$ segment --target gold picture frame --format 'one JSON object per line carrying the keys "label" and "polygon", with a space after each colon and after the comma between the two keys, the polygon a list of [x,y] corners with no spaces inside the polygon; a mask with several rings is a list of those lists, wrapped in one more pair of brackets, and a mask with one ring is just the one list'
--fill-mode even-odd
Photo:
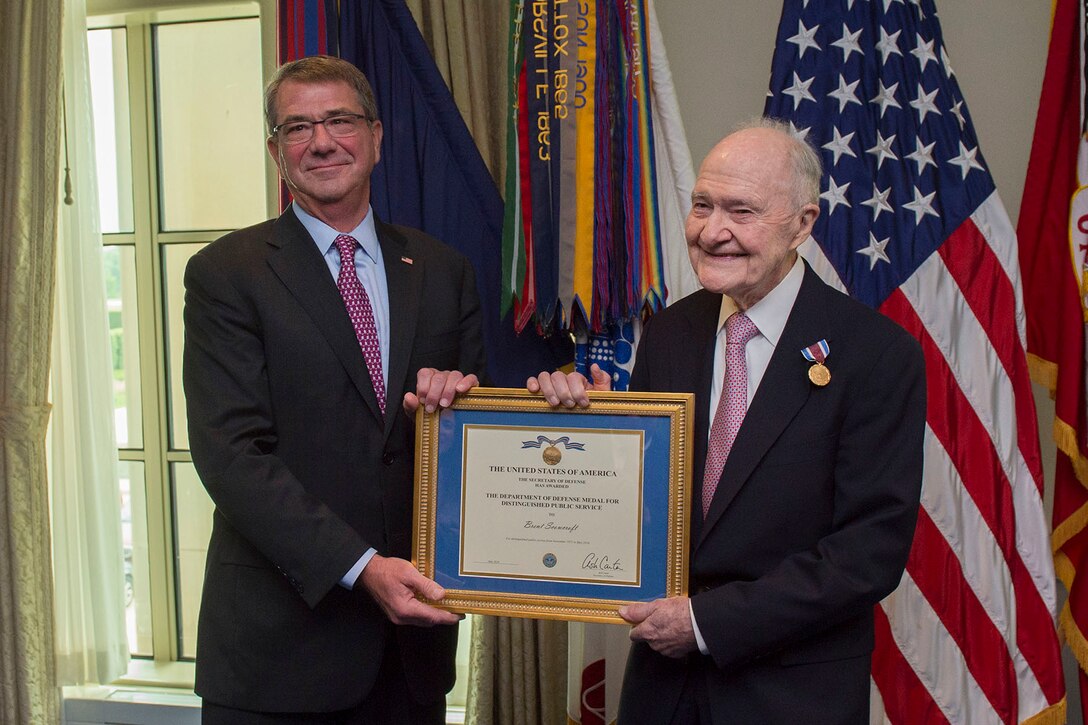
{"label": "gold picture frame", "polygon": [[576,621],[623,623],[616,611],[625,604],[687,593],[688,520],[692,502],[691,477],[693,394],[687,393],[592,392],[588,408],[553,408],[540,396],[521,389],[475,388],[441,411],[417,413],[413,562],[419,571],[445,587],[446,597],[430,604],[450,611]]}

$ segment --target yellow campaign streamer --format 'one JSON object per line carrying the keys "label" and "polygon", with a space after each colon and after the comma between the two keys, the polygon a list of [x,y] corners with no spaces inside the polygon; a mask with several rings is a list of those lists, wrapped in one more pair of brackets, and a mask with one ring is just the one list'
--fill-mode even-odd
{"label": "yellow campaign streamer", "polygon": [[595,118],[596,18],[591,2],[579,2],[576,24],[577,68],[575,79],[575,116],[577,132],[576,176],[577,182],[575,225],[574,296],[575,304],[580,304],[587,320],[592,319],[593,287],[595,188]]}

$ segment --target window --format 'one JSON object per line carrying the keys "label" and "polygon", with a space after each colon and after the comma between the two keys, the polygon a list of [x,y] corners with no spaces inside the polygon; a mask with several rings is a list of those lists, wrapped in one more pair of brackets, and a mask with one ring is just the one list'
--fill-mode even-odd
{"label": "window", "polygon": [[[119,449],[128,635],[133,660],[129,681],[191,687],[197,618],[213,507],[191,463],[181,378],[183,335],[183,271],[190,257],[225,232],[269,218],[278,208],[276,173],[265,152],[261,97],[266,74],[274,67],[274,4],[272,0],[227,4],[190,0],[188,9],[160,0],[170,10],[119,12],[118,8],[155,5],[154,0],[89,0],[88,39],[111,345],[114,375],[114,419]],[[457,659],[458,681],[447,702],[463,706],[466,694],[469,627],[463,625]],[[94,15],[97,6],[108,6],[109,14]]]}
{"label": "window", "polygon": [[[213,507],[193,468],[188,447],[185,406],[181,386],[183,271],[190,256],[227,231],[267,219],[276,207],[275,171],[265,161],[262,97],[265,67],[262,51],[274,30],[274,7],[266,1],[227,4],[191,3],[191,8],[90,16],[88,37],[91,85],[114,382],[114,419],[119,449],[128,635],[132,655],[159,663],[191,661],[195,654],[196,620]],[[191,675],[172,673],[171,682],[191,685]]]}

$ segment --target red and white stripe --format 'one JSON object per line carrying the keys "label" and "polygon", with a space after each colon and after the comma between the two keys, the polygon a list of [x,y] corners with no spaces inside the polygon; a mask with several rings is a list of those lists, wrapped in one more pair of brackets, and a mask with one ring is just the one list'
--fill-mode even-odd
{"label": "red and white stripe", "polygon": [[[1056,588],[1042,497],[1042,476],[1032,395],[1026,366],[1024,314],[1014,231],[996,192],[880,307],[921,342],[926,359],[928,400],[922,504],[913,548],[901,586],[877,608],[877,646],[873,667],[873,722],[1007,723],[1024,721],[1058,703],[1064,694],[1055,626]],[[842,290],[842,283],[816,244],[807,243],[802,252],[822,277]]]}

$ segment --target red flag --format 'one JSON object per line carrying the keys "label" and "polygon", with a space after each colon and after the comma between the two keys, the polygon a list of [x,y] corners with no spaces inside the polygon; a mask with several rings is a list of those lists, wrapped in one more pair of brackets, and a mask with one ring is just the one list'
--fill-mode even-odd
{"label": "red flag", "polygon": [[[1088,457],[1085,388],[1085,309],[1082,285],[1088,239],[1088,200],[1080,189],[1084,181],[1085,152],[1081,48],[1085,39],[1081,4],[1077,0],[1055,1],[1049,52],[1018,228],[1027,321],[1027,341],[1032,379],[1048,387],[1055,402],[1054,436],[1059,452],[1056,468],[1052,542],[1055,553],[1055,568],[1070,594],[1060,619],[1062,632],[1083,670],[1088,668],[1088,576],[1077,577],[1088,565],[1088,489]],[[1082,709],[1085,703],[1084,678],[1082,673]]]}

